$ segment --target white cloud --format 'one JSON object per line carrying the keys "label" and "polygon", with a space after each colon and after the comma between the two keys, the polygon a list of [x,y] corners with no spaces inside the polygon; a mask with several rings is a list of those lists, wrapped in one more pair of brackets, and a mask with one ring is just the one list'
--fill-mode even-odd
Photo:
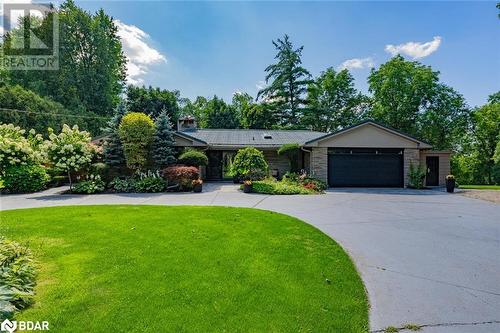
{"label": "white cloud", "polygon": [[370,57],[366,57],[368,58],[357,58],[349,59],[345,61],[340,65],[338,67],[339,70],[346,69],[350,70],[353,69],[357,69],[370,68],[374,67],[374,62],[372,58]]}
{"label": "white cloud", "polygon": [[390,44],[385,46],[385,51],[393,55],[402,54],[407,55],[415,59],[422,58],[428,56],[436,51],[439,47],[441,43],[442,38],[439,36],[435,36],[432,41],[427,42],[423,43],[417,42],[408,42],[403,44],[395,45]]}
{"label": "white cloud", "polygon": [[149,66],[158,63],[166,63],[167,61],[166,57],[150,45],[150,38],[148,34],[139,28],[133,25],[128,25],[116,19],[116,24],[118,28],[118,35],[121,39],[123,50],[127,58],[127,81],[131,84],[141,84],[143,81],[142,77],[150,70]]}
{"label": "white cloud", "polygon": [[259,90],[261,90],[266,87],[266,82],[262,80],[260,81],[258,81],[255,86],[257,86],[255,87]]}

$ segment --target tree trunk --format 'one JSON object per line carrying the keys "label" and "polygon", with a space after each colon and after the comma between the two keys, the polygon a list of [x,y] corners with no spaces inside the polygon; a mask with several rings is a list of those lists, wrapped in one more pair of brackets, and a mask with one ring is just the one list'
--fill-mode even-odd
{"label": "tree trunk", "polygon": [[72,192],[72,183],[71,174],[69,170],[68,171],[68,177],[70,185],[70,192]]}

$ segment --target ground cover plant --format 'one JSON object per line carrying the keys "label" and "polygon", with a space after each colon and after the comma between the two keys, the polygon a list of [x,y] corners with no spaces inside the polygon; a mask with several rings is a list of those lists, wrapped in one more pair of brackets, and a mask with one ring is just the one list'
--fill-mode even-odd
{"label": "ground cover plant", "polygon": [[302,174],[288,172],[284,175],[282,180],[279,181],[272,177],[268,177],[259,181],[253,181],[252,184],[253,192],[257,193],[281,195],[304,194],[317,194],[322,193],[328,187],[325,183],[318,179]]}
{"label": "ground cover plant", "polygon": [[35,285],[36,271],[35,264],[30,250],[25,246],[13,241],[8,240],[0,236],[0,321],[6,318],[12,318],[15,312],[26,308],[32,304],[34,294],[33,289]]}
{"label": "ground cover plant", "polygon": [[331,239],[310,225],[285,215],[252,209],[209,207],[114,206],[80,206],[20,210],[0,212],[0,233],[18,242],[28,242],[39,267],[34,305],[15,316],[17,320],[48,320],[51,330],[58,332],[296,332],[368,332],[368,309],[367,298],[361,280],[347,254]]}

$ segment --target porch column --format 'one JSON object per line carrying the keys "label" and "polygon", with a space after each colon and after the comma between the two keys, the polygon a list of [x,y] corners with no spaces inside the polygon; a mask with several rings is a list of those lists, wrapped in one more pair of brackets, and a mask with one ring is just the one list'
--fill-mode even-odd
{"label": "porch column", "polygon": [[420,166],[420,153],[419,149],[404,149],[404,187],[408,187],[409,181],[409,177],[408,177],[410,166],[411,165],[412,165],[416,168]]}

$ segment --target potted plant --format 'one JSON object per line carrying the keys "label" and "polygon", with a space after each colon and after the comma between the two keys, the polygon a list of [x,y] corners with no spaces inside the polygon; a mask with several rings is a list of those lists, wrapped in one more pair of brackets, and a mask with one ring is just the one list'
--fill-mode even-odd
{"label": "potted plant", "polygon": [[452,175],[447,175],[446,178],[446,188],[447,192],[452,193],[453,193],[456,185],[455,177]]}
{"label": "potted plant", "polygon": [[245,180],[243,183],[243,192],[246,193],[251,193],[253,189],[252,181],[250,180]]}
{"label": "potted plant", "polygon": [[203,181],[201,179],[197,179],[192,181],[193,189],[193,190],[195,193],[199,193],[202,192],[202,187]]}

